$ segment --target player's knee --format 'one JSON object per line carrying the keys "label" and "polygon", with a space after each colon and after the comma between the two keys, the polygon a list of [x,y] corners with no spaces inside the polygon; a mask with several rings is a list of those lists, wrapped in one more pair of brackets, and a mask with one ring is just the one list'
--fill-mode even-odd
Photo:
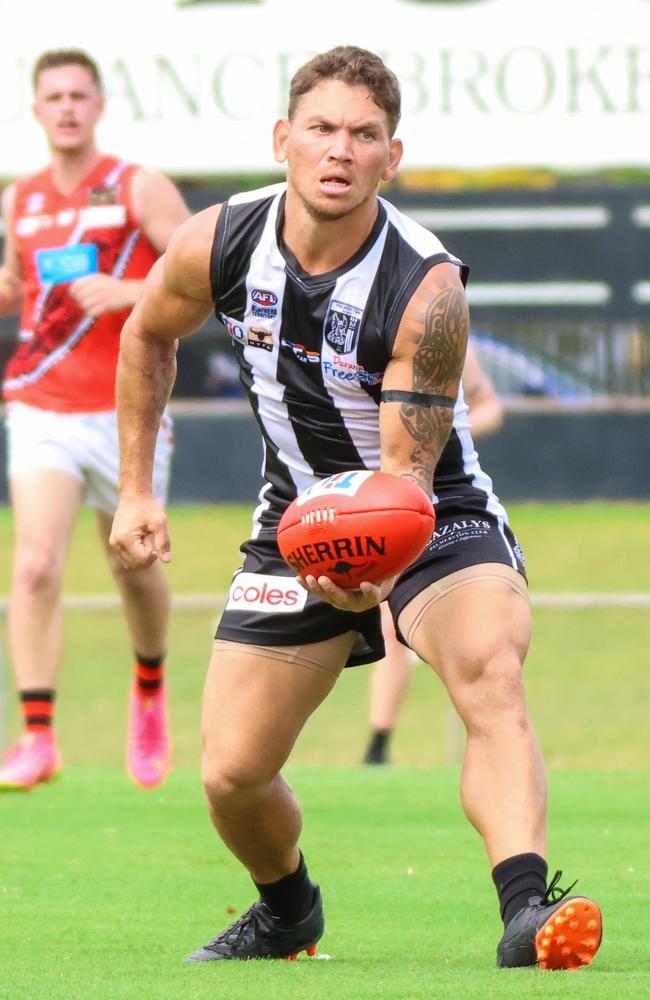
{"label": "player's knee", "polygon": [[514,648],[506,647],[476,655],[470,662],[466,662],[460,672],[461,679],[452,693],[459,712],[468,729],[482,731],[493,726],[502,726],[506,719],[515,724],[526,726],[527,719],[521,657]]}
{"label": "player's knee", "polygon": [[42,549],[31,549],[16,553],[13,571],[13,591],[32,596],[55,592],[60,588],[63,565],[49,551]]}
{"label": "player's knee", "polygon": [[253,799],[262,793],[269,783],[256,765],[248,765],[244,762],[232,762],[219,755],[204,753],[202,765],[202,779],[205,792],[211,804],[217,811],[231,803]]}

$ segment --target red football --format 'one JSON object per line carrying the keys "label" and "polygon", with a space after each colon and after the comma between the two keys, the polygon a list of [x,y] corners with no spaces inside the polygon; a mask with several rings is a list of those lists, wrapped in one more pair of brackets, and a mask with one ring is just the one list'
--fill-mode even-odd
{"label": "red football", "polygon": [[431,537],[435,526],[435,514],[431,500],[420,487],[410,480],[386,473],[363,470],[340,473],[321,480],[298,496],[285,511],[280,521],[277,535],[280,552],[291,568],[299,575],[327,576],[341,588],[354,589],[364,580],[376,583],[401,572],[415,560]]}

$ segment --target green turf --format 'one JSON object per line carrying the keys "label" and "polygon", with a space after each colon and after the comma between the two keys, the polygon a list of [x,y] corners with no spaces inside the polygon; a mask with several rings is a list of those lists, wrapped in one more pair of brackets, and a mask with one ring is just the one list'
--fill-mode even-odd
{"label": "green turf", "polygon": [[319,951],[331,960],[185,966],[181,958],[213,935],[253,898],[248,879],[216,840],[208,823],[196,771],[177,770],[164,788],[147,794],[129,786],[121,770],[69,769],[59,783],[25,795],[0,797],[0,822],[3,832],[0,890],[3,915],[1,1000],[54,1000],[192,998],[329,1000],[333,998],[404,1000],[591,997],[600,1000],[640,1000],[650,995],[650,875],[647,864],[650,813],[638,803],[647,801],[647,774],[565,770],[552,774],[551,818],[553,827],[550,864],[561,864],[569,878],[580,877],[579,889],[598,898],[606,915],[603,946],[592,967],[573,975],[524,970],[496,971],[493,956],[500,929],[494,891],[478,839],[459,813],[455,770],[289,769],[288,775],[303,802],[306,818],[303,846],[314,876],[323,885],[328,927]]}
{"label": "green turf", "polygon": [[[647,738],[647,707],[650,703],[650,671],[646,668],[650,640],[650,616],[645,610],[537,610],[534,614],[534,640],[526,667],[529,706],[548,762],[560,765],[595,767],[647,767],[650,761]],[[58,699],[58,728],[65,759],[72,764],[120,765],[126,738],[126,703],[131,653],[119,612],[71,612],[66,613],[67,650]],[[172,730],[177,763],[189,766],[198,763],[200,698],[216,615],[204,612],[176,611],[171,637],[169,674]],[[368,670],[362,667],[346,671],[332,694],[308,724],[293,754],[296,763],[350,765],[360,760],[367,731]],[[430,669],[419,664],[394,738],[393,753],[396,764],[411,766],[441,765],[450,761],[449,741],[456,733],[444,689]],[[17,731],[18,719],[14,699],[9,697],[6,713],[11,736]]]}
{"label": "green turf", "polygon": [[[650,506],[637,503],[593,504],[567,505],[519,504],[510,506],[511,521],[525,551],[532,590],[642,591],[650,588]],[[169,512],[173,559],[170,569],[170,577],[176,591],[216,591],[226,588],[232,572],[239,564],[238,546],[249,532],[252,506],[173,506]],[[66,589],[70,592],[101,592],[111,589],[111,581],[96,539],[93,516],[84,510],[78,525],[66,576]],[[0,507],[0,594],[7,594],[10,581],[11,515],[7,508]]]}
{"label": "green turf", "polygon": [[[301,736],[289,772],[306,810],[305,849],[314,875],[324,886],[329,928],[321,948],[332,960],[190,968],[181,957],[216,931],[252,899],[247,877],[218,844],[209,826],[198,775],[200,697],[216,612],[175,611],[170,641],[171,715],[177,767],[164,788],[147,794],[129,785],[122,764],[130,651],[119,612],[66,612],[66,652],[57,717],[67,767],[61,782],[26,795],[0,795],[0,1000],[202,999],[339,1000],[426,1000],[587,996],[599,1000],[650,997],[650,875],[647,864],[650,818],[647,806],[650,616],[645,609],[536,609],[533,642],[526,669],[529,704],[548,761],[562,768],[550,771],[551,865],[562,865],[570,879],[581,876],[580,890],[596,895],[605,909],[605,943],[594,965],[574,976],[530,971],[497,972],[492,965],[499,928],[494,896],[479,841],[459,812],[456,769],[446,768],[448,736],[456,732],[442,688],[428,669],[420,665],[394,743],[395,769],[356,769],[366,735],[367,670],[349,670]],[[526,551],[532,591],[633,591],[649,589],[650,514],[641,504],[564,506],[520,505],[511,510],[512,521]],[[250,510],[235,508],[173,508],[170,514],[174,551],[170,575],[175,592],[223,591],[238,560],[237,546],[248,530]],[[80,519],[66,575],[67,593],[108,593],[113,589],[87,512]],[[10,576],[10,515],[0,508],[0,595],[7,595]],[[18,718],[10,698],[9,729],[14,733]]]}
{"label": "green turf", "polygon": [[[645,733],[650,692],[647,652],[650,647],[650,616],[647,609],[537,609],[534,613],[533,642],[525,669],[530,707],[548,762],[570,766],[647,767],[650,761]],[[548,506],[527,504],[513,508],[512,517],[527,553],[533,591],[586,590],[631,591],[650,587],[650,515],[642,504]],[[66,615],[67,641],[58,712],[60,734],[66,759],[73,764],[120,764],[125,740],[125,707],[130,655],[125,628],[118,612],[69,611]],[[237,545],[248,529],[250,510],[242,507],[183,507],[169,512],[175,549],[170,574],[175,592],[224,590],[238,558]],[[170,639],[170,675],[173,735],[177,762],[188,767],[197,763],[199,702],[217,611],[211,612],[175,611]],[[297,763],[349,765],[360,759],[366,735],[367,669],[347,671],[335,691],[308,726],[293,756]],[[446,695],[430,670],[420,665],[393,742],[395,763],[410,766],[440,765],[450,762],[449,736],[455,737]],[[79,523],[68,567],[66,590],[73,593],[111,593],[111,581],[95,538],[92,516],[86,511]],[[0,508],[0,593],[6,593],[9,581],[11,525],[9,511]],[[9,734],[16,732],[17,716],[14,699],[10,697],[6,714]]]}

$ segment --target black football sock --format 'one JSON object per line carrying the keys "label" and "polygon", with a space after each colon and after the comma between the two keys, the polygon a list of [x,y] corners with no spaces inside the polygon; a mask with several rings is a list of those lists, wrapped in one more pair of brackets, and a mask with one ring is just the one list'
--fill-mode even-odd
{"label": "black football sock", "polygon": [[137,689],[140,694],[144,696],[153,694],[161,688],[164,678],[165,658],[164,654],[157,657],[144,657],[135,650],[135,665],[134,670]]}
{"label": "black football sock", "polygon": [[501,915],[505,926],[519,910],[528,905],[529,899],[534,896],[542,897],[546,891],[548,868],[546,861],[539,855],[534,853],[523,853],[504,860],[495,866],[491,873],[498,893]]}
{"label": "black football sock", "polygon": [[46,688],[42,689],[29,689],[19,691],[19,697],[25,730],[29,732],[51,732],[53,724],[55,695],[54,689]]}
{"label": "black football sock", "polygon": [[391,729],[375,729],[372,734],[371,740],[368,747],[368,754],[385,756],[388,750],[388,746],[391,734]]}
{"label": "black football sock", "polygon": [[275,882],[266,884],[255,883],[261,898],[282,924],[292,924],[303,920],[311,910],[314,902],[315,887],[309,877],[303,856],[301,851],[300,858],[300,863],[297,870]]}

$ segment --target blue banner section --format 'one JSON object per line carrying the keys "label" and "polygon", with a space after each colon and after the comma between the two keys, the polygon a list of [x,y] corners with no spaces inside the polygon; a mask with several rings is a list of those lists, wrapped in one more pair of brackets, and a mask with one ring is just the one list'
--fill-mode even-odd
{"label": "blue banner section", "polygon": [[91,243],[38,250],[35,255],[39,278],[42,284],[56,284],[64,282],[71,282],[77,279],[98,272],[98,252],[96,244]]}

